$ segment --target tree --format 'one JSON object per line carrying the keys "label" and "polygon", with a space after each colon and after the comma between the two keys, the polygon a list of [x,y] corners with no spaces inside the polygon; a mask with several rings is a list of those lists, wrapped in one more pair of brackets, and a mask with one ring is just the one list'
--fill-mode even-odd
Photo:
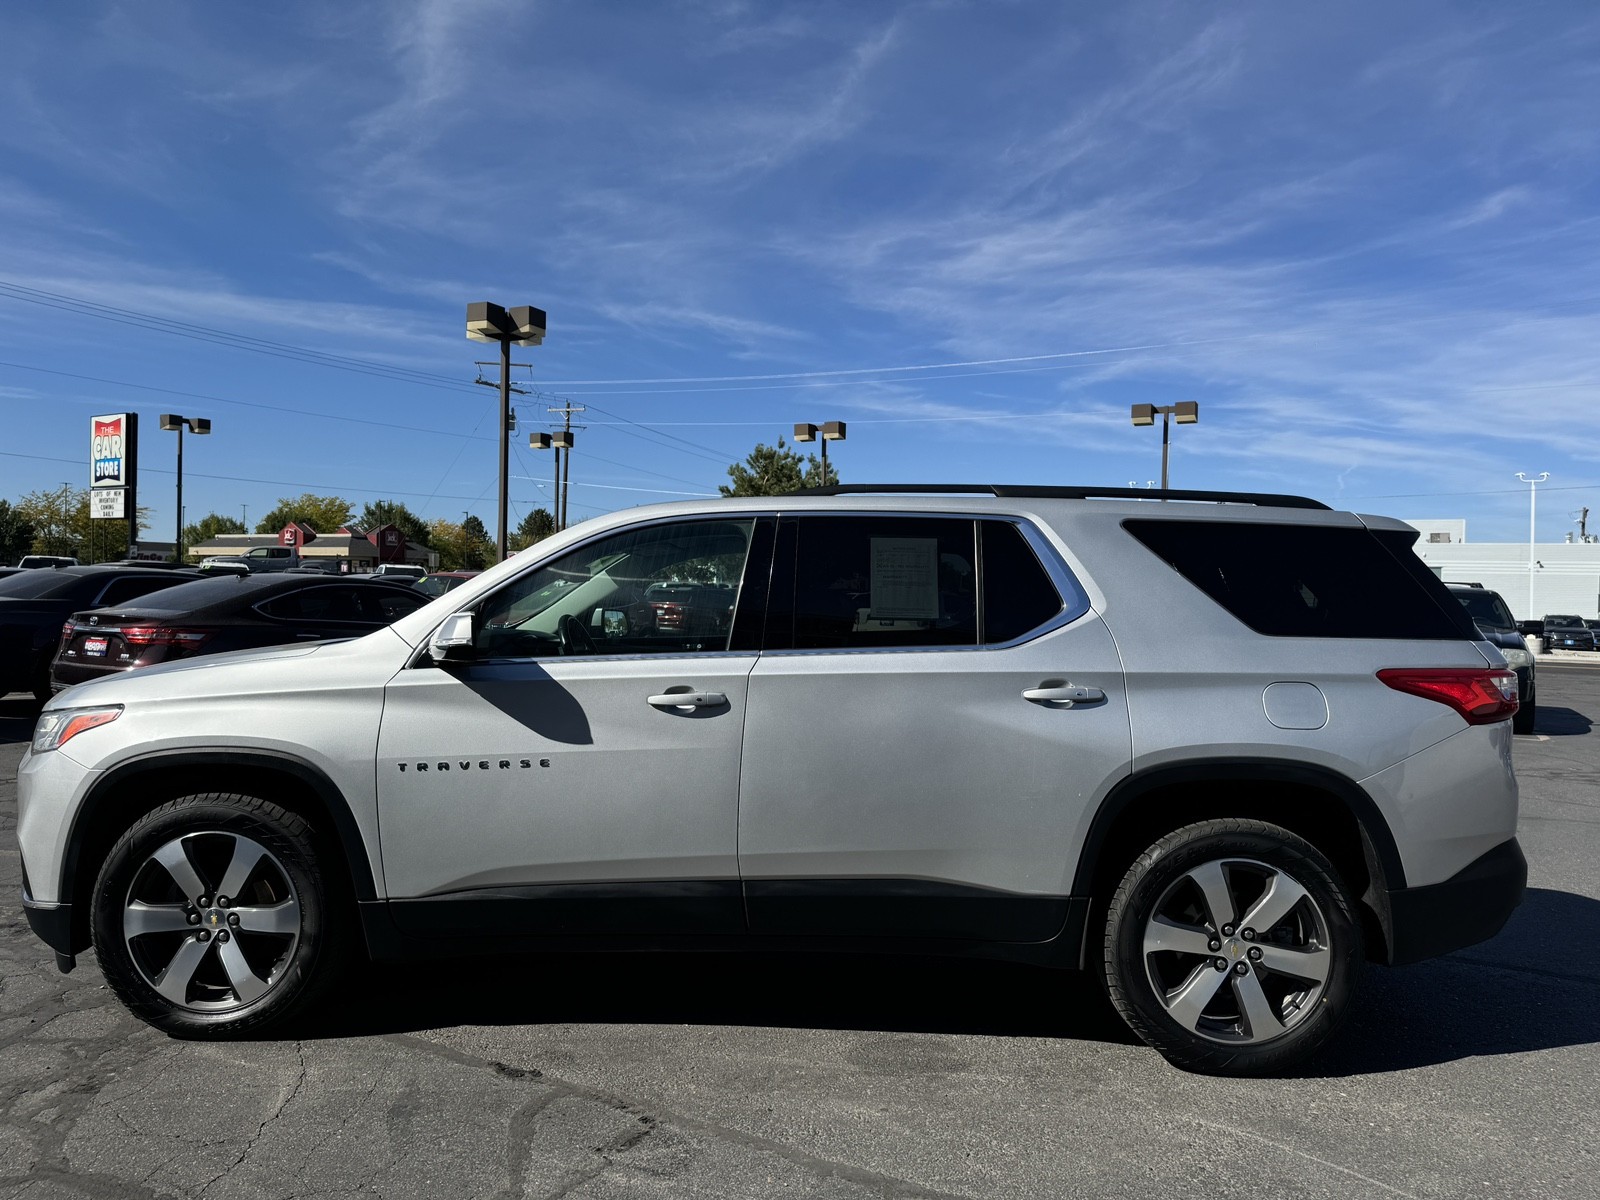
{"label": "tree", "polygon": [[221,534],[244,534],[249,531],[243,521],[212,512],[196,523],[189,525],[184,530],[183,539],[186,551]]}
{"label": "tree", "polygon": [[733,481],[732,485],[721,485],[718,490],[722,496],[768,496],[788,494],[803,488],[840,482],[836,471],[830,463],[824,477],[822,465],[814,454],[802,458],[793,448],[787,448],[781,436],[775,447],[758,444],[743,464],[736,464],[728,467],[728,474]]}
{"label": "tree", "polygon": [[553,516],[547,509],[540,507],[532,510],[515,529],[509,538],[510,550],[521,550],[539,542],[555,533],[555,524]]}
{"label": "tree", "polygon": [[256,527],[256,533],[277,533],[290,523],[303,523],[319,533],[330,533],[351,522],[353,510],[349,502],[337,496],[319,496],[312,493],[304,493],[296,499],[281,498],[275,508],[263,517]]}
{"label": "tree", "polygon": [[21,512],[5,500],[0,500],[0,565],[13,565],[30,550],[35,534],[34,527]]}
{"label": "tree", "polygon": [[[127,555],[128,523],[124,520],[91,520],[89,489],[63,484],[60,488],[29,493],[18,502],[14,511],[34,529],[28,550],[34,553],[72,555],[87,563],[122,559]],[[136,514],[139,530],[149,529],[149,509],[140,507]]]}
{"label": "tree", "polygon": [[469,516],[460,524],[438,518],[429,525],[430,547],[440,554],[440,570],[481,570],[493,558],[494,548],[478,518]]}
{"label": "tree", "polygon": [[367,503],[362,510],[358,523],[362,530],[369,533],[385,525],[394,525],[400,529],[407,540],[425,546],[429,545],[430,527],[400,502],[381,500]]}

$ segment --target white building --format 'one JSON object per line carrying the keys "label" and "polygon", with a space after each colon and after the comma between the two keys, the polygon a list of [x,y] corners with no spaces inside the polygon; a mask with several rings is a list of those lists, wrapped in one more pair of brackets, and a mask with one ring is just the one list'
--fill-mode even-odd
{"label": "white building", "polygon": [[1422,535],[1414,547],[1419,556],[1446,581],[1478,583],[1501,594],[1517,620],[1537,620],[1548,614],[1572,614],[1588,618],[1600,617],[1600,542],[1533,543],[1515,543],[1469,543],[1464,521],[1440,520],[1408,520]]}

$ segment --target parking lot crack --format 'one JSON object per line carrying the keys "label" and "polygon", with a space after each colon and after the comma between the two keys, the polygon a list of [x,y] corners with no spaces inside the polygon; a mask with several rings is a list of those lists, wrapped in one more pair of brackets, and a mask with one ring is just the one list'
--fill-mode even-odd
{"label": "parking lot crack", "polygon": [[234,1171],[244,1163],[264,1134],[267,1128],[281,1116],[302,1090],[308,1076],[303,1043],[295,1042],[295,1049],[299,1064],[299,1074],[288,1094],[279,1104],[260,1124],[235,1161],[203,1184],[197,1193],[203,1197],[211,1186]]}

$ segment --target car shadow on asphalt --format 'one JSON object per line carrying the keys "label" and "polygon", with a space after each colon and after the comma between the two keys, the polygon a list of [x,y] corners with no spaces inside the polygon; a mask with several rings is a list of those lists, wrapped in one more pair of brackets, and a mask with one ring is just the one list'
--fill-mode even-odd
{"label": "car shadow on asphalt", "polygon": [[408,1032],[462,1025],[627,1024],[695,1025],[937,1033],[1072,1039],[1138,1044],[1089,975],[1003,963],[837,954],[633,954],[541,955],[516,961],[481,959],[417,965],[368,965],[346,984],[354,1004],[331,997],[293,1033],[300,1038],[340,1038]]}
{"label": "car shadow on asphalt", "polygon": [[29,742],[42,706],[38,701],[23,693],[16,693],[0,698],[0,745]]}
{"label": "car shadow on asphalt", "polygon": [[[1137,1045],[1090,975],[1001,963],[884,956],[662,953],[603,955],[541,955],[516,960],[486,959],[360,967],[335,996],[283,1035],[309,1039],[362,1037],[471,1025],[627,1024],[698,1025],[1007,1036]],[[1600,944],[1600,901],[1564,892],[1530,888],[1523,905],[1496,939],[1443,958],[1399,969],[1367,968],[1345,1030],[1298,1075],[1334,1077],[1389,1073],[1460,1060],[1600,1043],[1600,974],[1585,949]]]}
{"label": "car shadow on asphalt", "polygon": [[1552,736],[1580,736],[1590,733],[1594,723],[1585,715],[1573,709],[1565,707],[1541,705],[1538,709],[1535,720],[1534,733]]}
{"label": "car shadow on asphalt", "polygon": [[1368,969],[1344,1032],[1305,1072],[1313,1076],[1348,1076],[1417,1068],[1464,1059],[1600,1044],[1600,972],[1592,951],[1600,942],[1600,900],[1549,889],[1529,889],[1522,905],[1496,938],[1439,959],[1392,970]]}

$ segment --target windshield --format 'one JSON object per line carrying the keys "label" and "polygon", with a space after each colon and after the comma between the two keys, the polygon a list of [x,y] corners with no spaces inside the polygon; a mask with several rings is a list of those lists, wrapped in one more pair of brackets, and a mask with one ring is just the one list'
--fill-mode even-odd
{"label": "windshield", "polygon": [[1515,626],[1512,616],[1498,593],[1480,590],[1469,592],[1454,592],[1455,596],[1463,605],[1476,624],[1485,629],[1513,630]]}
{"label": "windshield", "polygon": [[1572,627],[1585,628],[1583,620],[1575,615],[1559,615],[1546,616],[1545,621],[1546,627]]}

